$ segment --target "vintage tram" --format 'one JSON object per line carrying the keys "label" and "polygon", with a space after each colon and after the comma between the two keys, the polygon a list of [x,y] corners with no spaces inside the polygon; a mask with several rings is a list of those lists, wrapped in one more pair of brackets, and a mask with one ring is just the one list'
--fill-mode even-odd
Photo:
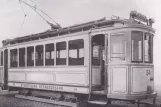
{"label": "vintage tram", "polygon": [[135,11],[131,11],[129,20],[116,17],[109,19],[104,18],[99,20],[93,21],[87,23],[79,24],[68,27],[53,30],[49,30],[45,32],[3,41],[3,47],[1,48],[0,75],[0,83],[3,90],[17,90],[21,94],[25,95],[49,97],[63,101],[86,101],[90,103],[106,104],[111,102],[112,99],[132,101],[139,101],[143,99],[147,99],[152,98],[154,102],[157,95],[154,89],[154,76],[153,53],[153,39],[155,31],[152,27],[153,20],[148,18]]}

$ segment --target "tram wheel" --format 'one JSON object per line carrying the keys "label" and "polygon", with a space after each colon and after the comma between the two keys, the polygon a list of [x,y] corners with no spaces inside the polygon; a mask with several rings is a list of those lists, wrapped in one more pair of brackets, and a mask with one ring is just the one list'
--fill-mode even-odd
{"label": "tram wheel", "polygon": [[107,105],[111,104],[112,100],[111,102],[111,99],[107,99]]}
{"label": "tram wheel", "polygon": [[153,98],[153,104],[157,103],[156,102],[156,98]]}
{"label": "tram wheel", "polygon": [[132,104],[135,104],[137,102],[134,100],[128,101]]}
{"label": "tram wheel", "polygon": [[140,107],[140,100],[138,100],[137,103],[137,107]]}

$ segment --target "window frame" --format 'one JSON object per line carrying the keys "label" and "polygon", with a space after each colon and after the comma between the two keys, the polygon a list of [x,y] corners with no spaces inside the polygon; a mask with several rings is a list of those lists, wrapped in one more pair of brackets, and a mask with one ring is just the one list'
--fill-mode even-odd
{"label": "window frame", "polygon": [[[27,55],[26,62],[27,62],[26,66],[29,67],[35,67],[35,51],[34,53],[35,49],[35,46],[30,46],[26,47],[27,52],[26,50]],[[29,63],[28,60],[28,48],[33,48],[33,65],[27,64]],[[32,58],[32,53],[31,55],[31,60]]]}
{"label": "window frame", "polygon": [[[144,61],[144,45],[143,47],[144,43],[144,32],[139,30],[131,30],[131,36],[130,34],[131,38],[131,63],[143,63]],[[142,43],[141,48],[142,48],[141,51],[142,51],[141,54],[141,61],[133,61],[133,52],[132,48],[133,50],[132,43],[132,32],[141,32],[142,34],[142,41],[141,45]],[[139,56],[138,55],[138,57],[139,57]]]}
{"label": "window frame", "polygon": [[1,56],[0,66],[3,66],[4,64],[4,52],[2,50],[0,54],[1,55],[0,58]]}
{"label": "window frame", "polygon": [[[42,44],[38,44],[40,45],[36,45],[35,48],[35,55],[34,53],[35,57],[34,59],[35,61],[35,66],[44,66],[44,45]],[[39,51],[37,50],[41,50],[42,48],[42,52],[41,53],[38,53]],[[39,58],[39,54],[41,55],[42,54],[42,56],[41,56],[40,55],[40,60]],[[38,63],[40,61],[43,63]],[[41,57],[43,58],[41,60]],[[37,58],[36,56],[37,54]]]}
{"label": "window frame", "polygon": [[[116,33],[111,33],[110,35],[110,39],[109,37],[110,41],[110,48],[109,46],[110,50],[110,54],[109,52],[110,56],[110,61],[113,62],[126,62],[128,58],[127,55],[128,54],[127,51],[127,47],[128,39],[127,41],[125,32],[120,32]],[[123,48],[122,52],[123,52],[124,49],[124,53],[119,53],[113,53],[112,49],[113,50],[112,42],[113,44],[112,40],[113,39],[111,38],[115,36],[120,37],[121,35],[122,40],[121,38],[121,43],[123,44]],[[123,56],[121,57],[112,57],[113,55],[114,54],[116,55],[117,54],[117,55],[120,54]],[[116,59],[118,60],[115,60]]]}
{"label": "window frame", "polygon": [[[19,55],[18,48],[12,48],[14,49],[10,49],[10,64],[10,68],[14,68],[19,67],[19,58],[17,57],[19,57],[18,53]],[[13,58],[12,52],[11,51],[13,51],[16,50],[16,62],[15,60],[16,64],[15,66],[11,63],[13,63],[12,57]],[[14,55],[14,57],[15,57],[15,56]]]}
{"label": "window frame", "polygon": [[[143,54],[144,58],[144,63],[153,63],[153,39],[154,35],[153,34],[148,32],[144,32],[144,56]],[[145,37],[147,33],[150,38],[151,38],[150,41],[151,54],[151,58],[150,61],[145,61]]]}
{"label": "window frame", "polygon": [[[84,52],[85,50],[84,39],[82,38],[79,39],[69,40],[67,46],[68,44],[68,51],[67,49],[68,53],[68,57],[67,55],[68,59],[68,66],[84,66],[85,65],[84,60],[85,60],[85,56]],[[74,49],[75,48],[71,49],[70,48],[70,44],[72,44],[72,46],[74,44],[78,44],[79,45],[79,43],[74,43],[73,44],[72,43],[69,42],[75,42],[78,41],[82,43],[81,46],[82,44],[83,48],[82,47],[80,48],[80,46],[78,46],[76,47],[77,57],[78,58],[71,58],[71,60],[70,59],[70,53],[69,55],[70,52],[69,51]],[[79,52],[81,51],[79,49],[83,49],[83,54],[82,61],[83,59],[82,63],[84,64],[78,64],[80,63],[76,64],[72,64],[70,61],[73,59],[77,62],[78,61],[81,59],[79,55],[81,54]]]}
{"label": "window frame", "polygon": [[[26,67],[27,63],[26,65],[27,61],[26,63],[26,50],[27,52],[26,47],[21,47],[17,49],[19,50],[18,53],[19,51],[18,55],[19,53],[18,58],[19,56],[18,60],[19,59],[18,63],[19,61],[19,67]],[[20,66],[20,54],[20,49],[24,49],[24,66]]]}
{"label": "window frame", "polygon": [[[101,58],[100,53],[101,55],[100,50],[101,46],[99,44],[92,42],[93,43],[92,46],[92,50],[91,54],[92,62],[91,61],[92,66],[100,66],[101,64],[100,60],[101,62]],[[95,53],[97,53],[97,57],[96,54]],[[95,48],[94,49],[94,47],[95,47]]]}
{"label": "window frame", "polygon": [[[54,65],[59,66],[67,66],[68,62],[67,64],[68,57],[67,52],[68,54],[68,49],[67,45],[68,47],[68,42],[66,41],[59,41],[61,42],[57,42],[55,43],[56,47],[56,51],[55,49],[56,55],[56,64]],[[58,60],[62,58],[59,58],[60,56],[60,49],[58,54],[57,52],[57,48],[58,50],[57,45],[61,43],[65,43],[65,49],[64,49],[66,52],[66,57],[63,59],[65,60],[64,63],[66,64],[61,64],[59,63],[58,65]],[[57,57],[57,53],[58,55],[59,57]]]}
{"label": "window frame", "polygon": [[[45,61],[45,66],[55,66],[55,62],[56,58],[55,57],[56,53],[55,49],[56,51],[55,47],[55,43],[49,43],[48,43],[43,46],[45,46],[45,50],[44,50],[45,52],[44,56],[45,54],[45,60],[44,58]],[[53,46],[54,58],[52,59],[52,55],[50,56],[51,58],[50,60],[53,60],[52,62],[54,63],[51,64],[47,64],[46,62],[48,62],[46,61],[50,59],[47,59],[46,58],[46,52],[48,52],[47,49],[47,45],[51,45],[52,44]],[[50,54],[52,54],[52,51],[51,52]]]}

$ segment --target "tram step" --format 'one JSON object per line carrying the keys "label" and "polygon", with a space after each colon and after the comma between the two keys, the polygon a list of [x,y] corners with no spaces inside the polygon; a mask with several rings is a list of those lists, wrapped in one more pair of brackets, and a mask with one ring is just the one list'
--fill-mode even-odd
{"label": "tram step", "polygon": [[88,101],[89,104],[93,104],[102,105],[106,105],[108,103],[105,101]]}
{"label": "tram step", "polygon": [[106,92],[103,90],[99,91],[94,91],[91,93],[98,95],[106,95]]}

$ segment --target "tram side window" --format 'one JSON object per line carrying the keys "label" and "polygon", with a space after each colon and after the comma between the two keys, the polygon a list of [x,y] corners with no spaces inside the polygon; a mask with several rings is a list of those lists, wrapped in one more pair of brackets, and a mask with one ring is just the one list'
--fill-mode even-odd
{"label": "tram side window", "polygon": [[116,35],[111,35],[111,60],[114,61],[125,61],[126,59],[126,44],[127,42],[125,37],[124,34],[114,34]]}
{"label": "tram side window", "polygon": [[39,45],[37,46],[36,47],[35,57],[36,61],[36,66],[43,66],[44,53],[43,49],[44,51],[43,46],[44,45]]}
{"label": "tram side window", "polygon": [[18,56],[17,49],[14,49],[10,50],[10,66],[13,67],[17,67],[18,65]]}
{"label": "tram side window", "polygon": [[131,46],[132,50],[132,62],[142,62],[143,60],[143,32],[139,31],[132,31],[131,36],[132,42],[131,40],[132,46],[131,44],[132,48]]}
{"label": "tram side window", "polygon": [[144,55],[144,61],[148,63],[152,63],[152,54],[153,50],[152,52],[153,42],[153,35],[149,33],[145,33],[144,38],[144,47],[145,45],[144,50],[145,54]]}
{"label": "tram side window", "polygon": [[100,64],[101,56],[100,49],[100,45],[99,45],[94,42],[93,43],[93,50],[92,61],[92,65],[97,66],[101,65]]}
{"label": "tram side window", "polygon": [[27,47],[27,66],[34,66],[34,47],[33,46],[31,47]]}
{"label": "tram side window", "polygon": [[60,43],[56,43],[56,65],[66,65],[66,56],[67,58],[66,53],[67,53],[66,46],[66,42],[58,42]]}
{"label": "tram side window", "polygon": [[52,43],[50,44],[46,44],[45,47],[46,48],[45,55],[45,65],[54,65],[54,54],[55,56],[54,49],[54,44]]}
{"label": "tram side window", "polygon": [[69,65],[84,65],[84,40],[82,39],[77,39],[79,40],[75,40],[69,41]]}
{"label": "tram side window", "polygon": [[20,67],[24,67],[25,65],[25,48],[20,48],[19,51],[19,65]]}
{"label": "tram side window", "polygon": [[3,50],[1,53],[1,66],[3,66]]}

